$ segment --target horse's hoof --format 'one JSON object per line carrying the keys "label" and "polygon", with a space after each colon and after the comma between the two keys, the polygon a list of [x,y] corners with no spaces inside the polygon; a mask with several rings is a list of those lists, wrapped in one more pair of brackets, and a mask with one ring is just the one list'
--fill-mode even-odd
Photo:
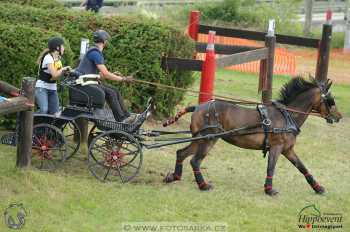
{"label": "horse's hoof", "polygon": [[270,189],[265,189],[265,193],[270,196],[274,196],[278,194],[279,192],[276,190],[272,188]]}
{"label": "horse's hoof", "polygon": [[314,187],[314,190],[316,194],[320,194],[321,195],[325,193],[325,188],[324,187],[319,185],[319,187],[318,185],[315,189]]}
{"label": "horse's hoof", "polygon": [[204,183],[200,185],[199,188],[201,191],[208,191],[213,189],[215,187],[211,184],[207,183]]}
{"label": "horse's hoof", "polygon": [[162,180],[166,183],[169,183],[180,180],[180,177],[177,177],[174,173],[170,173],[170,171],[165,178]]}

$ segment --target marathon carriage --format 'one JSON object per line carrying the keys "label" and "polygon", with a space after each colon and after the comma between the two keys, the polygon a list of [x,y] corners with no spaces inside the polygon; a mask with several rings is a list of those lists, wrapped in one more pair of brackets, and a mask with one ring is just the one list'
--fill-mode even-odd
{"label": "marathon carriage", "polygon": [[[91,172],[98,178],[102,180],[107,180],[108,173],[101,176],[101,171],[107,168],[114,176],[118,176],[123,182],[127,182],[137,175],[142,163],[142,148],[139,142],[134,135],[139,134],[140,128],[150,113],[151,101],[148,101],[148,105],[144,112],[138,115],[132,123],[125,123],[115,121],[113,114],[109,108],[105,106],[105,95],[104,91],[95,85],[98,80],[94,77],[89,75],[76,79],[75,75],[71,74],[60,82],[60,99],[62,103],[65,90],[68,90],[68,104],[60,104],[63,106],[61,113],[55,115],[34,113],[34,119],[32,147],[32,165],[42,170],[54,170],[67,160],[76,154],[79,149],[81,133],[77,121],[82,119],[88,121],[92,126],[89,132],[88,139],[89,150],[88,165]],[[2,144],[16,145],[16,136],[21,136],[14,132],[1,137]]]}

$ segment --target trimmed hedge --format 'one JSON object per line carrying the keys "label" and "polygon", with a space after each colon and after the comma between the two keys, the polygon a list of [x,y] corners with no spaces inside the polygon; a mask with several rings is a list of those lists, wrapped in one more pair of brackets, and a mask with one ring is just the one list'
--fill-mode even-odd
{"label": "trimmed hedge", "polygon": [[[17,25],[0,24],[0,62],[1,66],[0,75],[1,79],[15,86],[20,87],[23,77],[28,76],[36,77],[38,68],[37,60],[40,54],[47,46],[48,39],[53,36],[62,36],[55,32],[48,31],[41,29],[27,26]],[[65,53],[63,57],[63,63],[68,64],[72,62],[73,55],[68,42],[66,39],[65,44]],[[14,117],[5,116],[7,117],[0,118],[0,124],[9,127],[14,124]]]}
{"label": "trimmed hedge", "polygon": [[[79,12],[68,10],[63,11],[59,9],[46,10],[32,7],[13,4],[0,4],[0,18],[3,23],[25,24],[29,26],[38,27],[45,30],[54,29],[68,40],[74,53],[74,61],[71,67],[77,65],[77,59],[79,55],[80,43],[81,38],[87,38],[91,39],[92,32],[100,28],[107,30],[112,35],[112,39],[104,52],[108,68],[112,71],[119,71],[125,75],[138,71],[136,78],[145,80],[158,82],[164,84],[186,88],[193,83],[191,72],[166,72],[160,68],[160,63],[162,55],[189,58],[192,56],[194,49],[194,44],[181,32],[149,19],[114,17],[102,18],[102,16],[87,12]],[[178,91],[159,89],[152,86],[147,86],[136,84],[128,85],[114,82],[110,83],[117,86],[125,97],[132,105],[134,110],[141,110],[144,106],[148,97],[152,96],[156,103],[158,116],[172,114],[175,107],[183,98],[184,93]],[[0,76],[5,76],[7,81],[11,82],[11,78],[4,70],[0,70]],[[24,45],[28,42],[20,39],[24,37],[15,37]],[[24,67],[22,71],[26,71],[26,64]]]}
{"label": "trimmed hedge", "polygon": [[54,30],[64,35],[68,39],[75,54],[75,58],[79,58],[80,40],[82,37],[86,37],[90,35],[89,31],[91,31],[98,27],[102,27],[102,18],[91,13],[85,12],[81,13],[72,11],[65,9],[54,8],[50,10],[28,6],[24,6],[16,4],[0,3],[0,18],[4,23],[15,24],[22,24],[42,28],[48,30]]}
{"label": "trimmed hedge", "polygon": [[[27,26],[17,25],[0,24],[0,63],[2,67],[1,71],[1,79],[19,87],[24,76],[31,76],[36,77],[38,68],[37,60],[40,54],[47,46],[48,39],[53,36],[62,36],[55,32],[47,31],[39,28],[35,28]],[[65,44],[65,53],[62,61],[67,64],[72,62],[73,55],[68,42],[66,39]]]}

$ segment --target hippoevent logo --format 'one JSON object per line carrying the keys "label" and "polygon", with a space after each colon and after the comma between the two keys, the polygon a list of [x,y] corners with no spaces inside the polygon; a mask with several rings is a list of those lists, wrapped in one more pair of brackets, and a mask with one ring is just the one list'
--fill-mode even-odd
{"label": "hippoevent logo", "polygon": [[6,225],[11,229],[20,229],[24,226],[25,222],[25,218],[27,215],[27,213],[23,205],[24,204],[12,203],[6,209],[4,213],[4,217]]}
{"label": "hippoevent logo", "polygon": [[318,231],[321,230],[332,230],[343,229],[342,223],[343,219],[343,215],[339,213],[321,213],[320,209],[319,209],[314,205],[308,205],[301,210],[298,215],[298,228],[300,229],[313,230],[313,229]]}

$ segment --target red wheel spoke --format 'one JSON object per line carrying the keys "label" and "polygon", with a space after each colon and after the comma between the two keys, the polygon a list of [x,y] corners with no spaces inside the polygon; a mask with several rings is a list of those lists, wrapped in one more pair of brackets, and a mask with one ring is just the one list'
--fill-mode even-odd
{"label": "red wheel spoke", "polygon": [[40,169],[49,171],[53,170],[57,168],[57,164],[64,161],[65,155],[67,151],[67,145],[63,134],[60,129],[53,125],[43,123],[41,124],[34,125],[33,136],[33,142],[32,146],[33,154],[37,161],[36,163],[34,159],[33,165]]}
{"label": "red wheel spoke", "polygon": [[89,150],[89,163],[94,165],[89,165],[89,169],[95,177],[102,181],[107,181],[116,180],[109,175],[118,175],[122,183],[126,183],[135,177],[139,172],[142,162],[142,151],[139,142],[132,135],[122,131],[109,131],[105,132],[101,132],[91,142]]}

